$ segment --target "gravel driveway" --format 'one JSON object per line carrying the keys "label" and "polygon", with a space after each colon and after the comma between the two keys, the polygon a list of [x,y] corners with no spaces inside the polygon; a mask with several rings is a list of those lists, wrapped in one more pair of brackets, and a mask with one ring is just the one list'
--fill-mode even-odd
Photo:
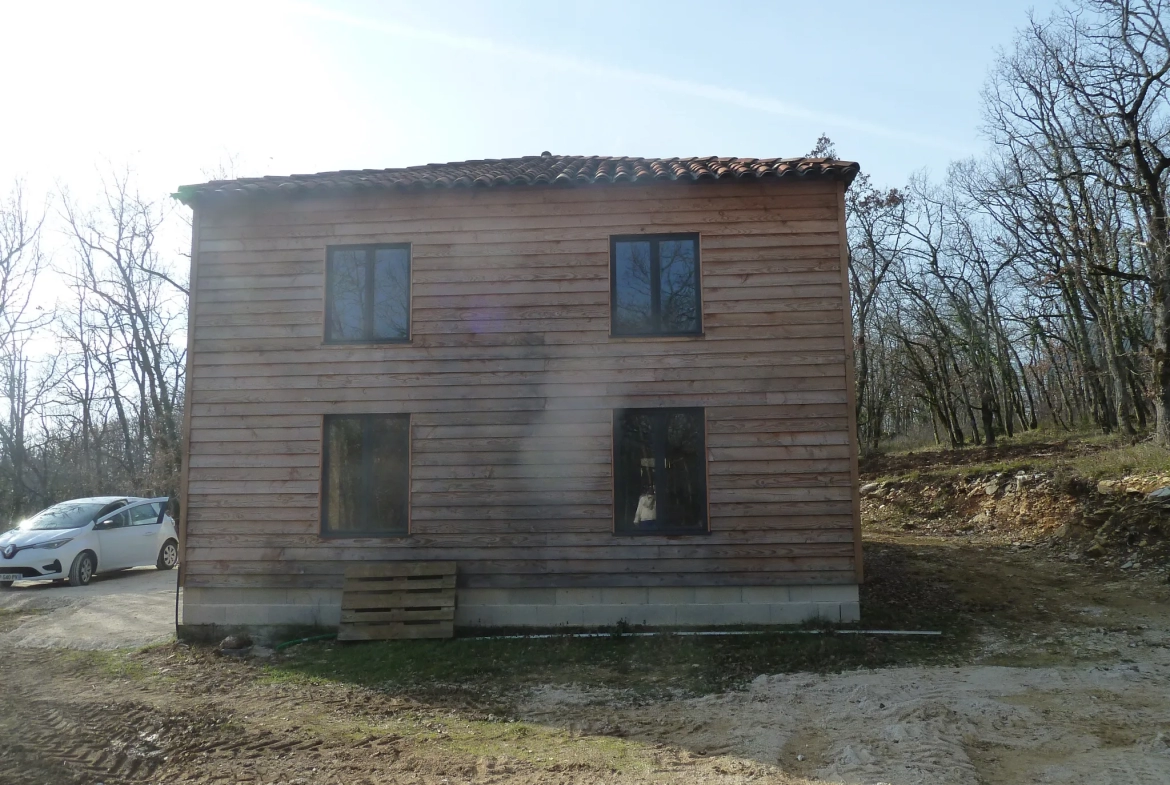
{"label": "gravel driveway", "polygon": [[18,613],[18,623],[0,635],[2,644],[25,648],[113,649],[144,646],[173,639],[176,570],[162,571],[149,567],[95,576],[87,587],[72,587],[43,582],[17,582],[12,588],[0,591],[0,610]]}

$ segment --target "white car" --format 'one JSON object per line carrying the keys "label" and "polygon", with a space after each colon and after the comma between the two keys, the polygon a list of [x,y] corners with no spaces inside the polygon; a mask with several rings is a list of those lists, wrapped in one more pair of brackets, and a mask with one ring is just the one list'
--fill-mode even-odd
{"label": "white car", "polygon": [[159,569],[172,569],[178,561],[178,539],[175,523],[167,513],[168,498],[92,497],[58,503],[21,522],[17,528],[0,535],[0,588],[9,588],[17,580],[67,580],[71,586],[86,586],[94,574],[140,566],[154,565]]}

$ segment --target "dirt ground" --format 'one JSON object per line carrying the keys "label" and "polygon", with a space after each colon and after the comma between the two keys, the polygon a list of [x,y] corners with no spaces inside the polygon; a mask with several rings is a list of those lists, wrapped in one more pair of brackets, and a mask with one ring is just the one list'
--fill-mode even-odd
{"label": "dirt ground", "polygon": [[[417,685],[350,678],[337,663],[344,650],[331,644],[297,647],[265,658],[238,659],[172,642],[129,651],[83,651],[34,646],[36,629],[61,608],[6,602],[0,612],[0,785],[164,783],[369,783],[509,783],[855,783],[861,784],[1170,783],[1170,589],[1160,557],[1139,570],[1124,537],[1116,557],[1083,558],[1078,541],[1057,538],[1063,502],[1042,505],[1033,488],[1027,505],[1045,510],[1043,525],[1020,518],[1016,501],[963,489],[960,507],[903,485],[900,496],[877,495],[865,502],[867,583],[863,590],[863,617],[877,626],[939,626],[948,632],[916,664],[815,673],[765,667],[732,689],[655,688],[537,677],[511,684],[430,683]],[[968,525],[976,514],[997,524]]]}
{"label": "dirt ground", "polygon": [[[97,575],[85,587],[73,587],[47,582],[20,581],[12,589],[0,591],[0,645],[23,648],[67,648],[87,650],[114,649],[145,646],[173,640],[176,572],[147,567]],[[3,623],[6,615],[12,619],[10,624]]]}
{"label": "dirt ground", "polygon": [[[917,582],[949,581],[954,600],[979,622],[968,650],[949,652],[955,664],[817,674],[761,675],[743,689],[713,694],[647,697],[635,691],[545,685],[516,694],[500,708],[460,693],[423,695],[321,680],[310,682],[277,678],[279,659],[238,661],[173,643],[127,654],[16,648],[5,634],[0,701],[0,784],[14,783],[456,783],[833,782],[856,783],[1170,783],[1170,587],[1153,579],[1110,573],[1028,551],[935,539],[911,533],[873,533],[867,546],[876,568],[885,560]],[[12,630],[12,613],[0,626]]]}

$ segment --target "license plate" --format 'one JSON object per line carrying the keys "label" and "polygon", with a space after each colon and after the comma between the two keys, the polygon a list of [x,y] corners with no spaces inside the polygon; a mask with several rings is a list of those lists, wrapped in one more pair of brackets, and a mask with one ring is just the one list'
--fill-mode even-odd
{"label": "license plate", "polygon": [[14,581],[21,580],[25,577],[21,574],[17,573],[0,573],[0,581]]}

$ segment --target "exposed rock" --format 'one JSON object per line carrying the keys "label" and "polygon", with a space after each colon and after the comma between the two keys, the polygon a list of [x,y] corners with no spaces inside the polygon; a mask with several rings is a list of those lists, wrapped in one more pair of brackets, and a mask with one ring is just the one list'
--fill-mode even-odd
{"label": "exposed rock", "polygon": [[872,482],[861,486],[859,491],[861,496],[868,496],[873,494],[881,488],[881,484],[876,482]]}
{"label": "exposed rock", "polygon": [[1147,498],[1157,503],[1170,505],[1170,486],[1166,487],[1162,487],[1147,494]]}
{"label": "exposed rock", "polygon": [[244,649],[250,647],[252,643],[251,639],[246,635],[229,635],[222,641],[219,647],[221,651],[234,651]]}
{"label": "exposed rock", "polygon": [[998,481],[993,481],[986,484],[983,489],[986,495],[990,496],[994,496],[998,494],[1000,490],[1000,486]]}
{"label": "exposed rock", "polygon": [[1097,492],[1103,494],[1109,494],[1114,493],[1120,488],[1120,482],[1109,480],[1103,480],[1097,483]]}

